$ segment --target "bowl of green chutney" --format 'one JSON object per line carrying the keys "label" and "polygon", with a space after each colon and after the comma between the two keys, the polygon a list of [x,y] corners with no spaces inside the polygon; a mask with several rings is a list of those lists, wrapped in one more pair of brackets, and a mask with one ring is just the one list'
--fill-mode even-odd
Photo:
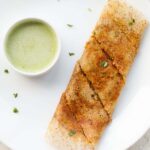
{"label": "bowl of green chutney", "polygon": [[31,76],[41,75],[41,74],[45,73],[51,69],[59,58],[60,50],[60,40],[56,31],[52,25],[51,25],[46,22],[42,20],[33,18],[28,18],[30,19],[24,19],[14,24],[8,31],[6,35],[4,46],[6,57],[11,66],[18,72],[24,75]]}

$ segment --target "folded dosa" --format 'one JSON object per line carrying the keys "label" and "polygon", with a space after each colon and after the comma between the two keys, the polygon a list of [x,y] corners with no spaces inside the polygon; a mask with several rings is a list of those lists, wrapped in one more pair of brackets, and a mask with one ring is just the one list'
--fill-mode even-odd
{"label": "folded dosa", "polygon": [[102,134],[107,125],[111,121],[111,117],[113,112],[121,90],[124,85],[126,81],[126,77],[137,53],[144,30],[147,26],[147,22],[145,18],[136,10],[130,6],[122,0],[108,0],[107,4],[104,9],[89,40],[86,45],[84,52],[82,56],[76,64],[70,81],[66,89],[61,98],[60,102],[52,119],[49,125],[47,135],[47,139],[60,150],[94,150],[95,146]]}

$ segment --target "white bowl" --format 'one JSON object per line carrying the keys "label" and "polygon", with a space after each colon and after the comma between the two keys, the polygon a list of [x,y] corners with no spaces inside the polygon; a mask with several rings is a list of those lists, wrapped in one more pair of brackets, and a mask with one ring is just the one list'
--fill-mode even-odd
{"label": "white bowl", "polygon": [[[56,30],[54,27],[55,26],[53,26],[49,23],[40,19],[34,18],[28,18],[18,21],[11,26],[6,35],[4,42],[4,53],[8,62],[13,69],[17,72],[23,75],[28,76],[36,76],[41,75],[47,72],[54,66],[58,59],[60,55],[61,48],[61,44],[60,39]],[[35,21],[39,21],[45,24],[51,28],[54,32],[56,36],[57,42],[57,46],[56,53],[51,63],[46,67],[36,72],[34,72],[24,71],[18,68],[10,61],[6,52],[6,44],[8,37],[10,33],[16,26],[16,25],[27,21],[31,21],[31,20]]]}

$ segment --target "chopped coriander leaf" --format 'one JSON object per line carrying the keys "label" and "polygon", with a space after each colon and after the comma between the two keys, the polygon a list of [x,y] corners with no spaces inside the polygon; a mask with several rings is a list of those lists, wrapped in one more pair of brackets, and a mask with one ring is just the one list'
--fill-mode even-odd
{"label": "chopped coriander leaf", "polygon": [[72,56],[76,54],[72,52],[69,52],[69,56]]}
{"label": "chopped coriander leaf", "polygon": [[18,113],[20,111],[16,108],[17,107],[13,108],[13,113]]}
{"label": "chopped coriander leaf", "polygon": [[87,9],[89,10],[87,11],[92,12],[92,9],[90,8]]}
{"label": "chopped coriander leaf", "polygon": [[18,97],[18,93],[13,93],[14,98],[17,98]]}
{"label": "chopped coriander leaf", "polygon": [[129,23],[130,26],[134,24],[135,23],[135,19],[133,17]]}
{"label": "chopped coriander leaf", "polygon": [[8,71],[10,70],[6,69],[5,68],[4,73],[8,74],[10,72]]}
{"label": "chopped coriander leaf", "polygon": [[70,136],[74,136],[76,133],[76,131],[72,130],[70,130],[69,135]]}
{"label": "chopped coriander leaf", "polygon": [[108,62],[106,61],[101,61],[100,64],[101,67],[106,68],[108,66]]}
{"label": "chopped coriander leaf", "polygon": [[72,27],[74,26],[71,24],[67,24],[67,26],[71,28]]}

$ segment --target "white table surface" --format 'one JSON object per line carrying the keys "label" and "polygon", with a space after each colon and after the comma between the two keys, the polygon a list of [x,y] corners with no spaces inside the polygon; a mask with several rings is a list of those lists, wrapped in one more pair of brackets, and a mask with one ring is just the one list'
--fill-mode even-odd
{"label": "white table surface", "polygon": [[150,128],[143,137],[139,140],[130,148],[127,150],[150,150]]}

